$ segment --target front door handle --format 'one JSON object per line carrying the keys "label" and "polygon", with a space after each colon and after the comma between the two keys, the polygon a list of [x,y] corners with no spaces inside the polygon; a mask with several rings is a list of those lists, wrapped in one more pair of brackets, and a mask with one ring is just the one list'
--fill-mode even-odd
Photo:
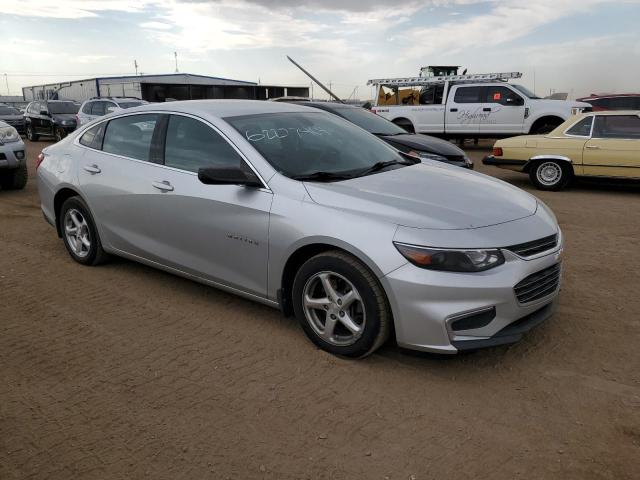
{"label": "front door handle", "polygon": [[86,171],[93,174],[97,174],[101,173],[101,169],[96,165],[94,164],[92,165],[86,165],[82,168]]}
{"label": "front door handle", "polygon": [[451,107],[450,112],[456,112],[459,110],[456,108],[452,108]]}
{"label": "front door handle", "polygon": [[596,145],[587,145],[586,148],[589,149],[600,149],[600,147]]}
{"label": "front door handle", "polygon": [[490,112],[493,110],[489,107],[487,107],[482,109],[484,110],[482,111],[486,112]]}
{"label": "front door handle", "polygon": [[164,180],[165,181],[155,181],[152,183],[153,187],[154,187],[162,191],[172,191],[175,189],[174,188],[168,181]]}

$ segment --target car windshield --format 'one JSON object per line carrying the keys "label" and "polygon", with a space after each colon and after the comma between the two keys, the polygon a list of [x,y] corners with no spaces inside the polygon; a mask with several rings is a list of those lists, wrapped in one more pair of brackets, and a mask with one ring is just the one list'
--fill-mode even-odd
{"label": "car windshield", "polygon": [[239,133],[245,137],[274,168],[284,175],[290,177],[302,177],[321,173],[326,181],[338,176],[353,177],[382,162],[403,163],[407,161],[395,149],[358,127],[335,115],[327,113],[285,112],[281,113],[249,115],[225,118]]}
{"label": "car windshield", "polygon": [[77,105],[72,102],[49,102],[47,106],[48,106],[48,110],[50,114],[73,114],[78,113],[79,105]]}
{"label": "car windshield", "polygon": [[12,107],[6,106],[0,106],[0,115],[6,116],[13,115],[21,115],[20,111]]}
{"label": "car windshield", "polygon": [[136,107],[144,104],[144,102],[138,101],[129,101],[127,102],[119,102],[118,104],[120,108],[125,109]]}
{"label": "car windshield", "polygon": [[525,87],[521,85],[517,84],[512,84],[512,86],[526,96],[531,99],[541,99],[537,95],[529,90]]}
{"label": "car windshield", "polygon": [[376,114],[362,108],[336,108],[335,113],[345,118],[356,125],[372,133],[380,135],[393,135],[406,134],[407,132],[393,123]]}

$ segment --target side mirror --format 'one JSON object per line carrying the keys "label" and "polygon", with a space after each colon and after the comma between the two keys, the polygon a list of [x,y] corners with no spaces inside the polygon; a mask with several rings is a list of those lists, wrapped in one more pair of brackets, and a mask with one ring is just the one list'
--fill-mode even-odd
{"label": "side mirror", "polygon": [[41,115],[45,116],[49,116],[49,112],[45,110],[42,110],[38,113]]}
{"label": "side mirror", "polygon": [[524,105],[524,100],[521,98],[507,98],[506,101],[507,105],[516,106],[520,106]]}
{"label": "side mirror", "polygon": [[198,174],[198,178],[203,184],[212,185],[243,185],[249,187],[261,188],[263,185],[259,179],[252,171],[239,168],[229,167],[208,167],[199,169]]}

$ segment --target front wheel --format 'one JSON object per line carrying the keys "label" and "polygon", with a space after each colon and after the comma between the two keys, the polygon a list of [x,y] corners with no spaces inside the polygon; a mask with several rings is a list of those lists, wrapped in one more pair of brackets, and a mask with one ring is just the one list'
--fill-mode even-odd
{"label": "front wheel", "polygon": [[65,246],[71,257],[76,261],[84,265],[96,265],[103,262],[106,258],[106,254],[102,248],[101,243],[95,223],[87,205],[81,198],[76,196],[66,200],[62,206],[59,217],[60,229]]}
{"label": "front wheel", "polygon": [[295,314],[307,336],[318,347],[333,354],[351,357],[366,357],[382,345],[388,337],[391,323],[391,314],[384,291],[375,277],[360,261],[342,251],[328,251],[315,256],[304,263],[296,275],[293,285],[293,305]]}
{"label": "front wheel", "polygon": [[28,124],[26,128],[26,135],[28,140],[31,141],[37,141],[39,137],[35,132],[32,125]]}
{"label": "front wheel", "polygon": [[28,173],[26,164],[23,164],[16,169],[5,171],[0,171],[0,188],[7,190],[21,190],[26,186],[28,178]]}
{"label": "front wheel", "polygon": [[571,179],[573,172],[570,164],[566,162],[555,160],[546,160],[537,163],[531,167],[529,172],[530,180],[537,189],[551,191],[559,191],[567,185]]}

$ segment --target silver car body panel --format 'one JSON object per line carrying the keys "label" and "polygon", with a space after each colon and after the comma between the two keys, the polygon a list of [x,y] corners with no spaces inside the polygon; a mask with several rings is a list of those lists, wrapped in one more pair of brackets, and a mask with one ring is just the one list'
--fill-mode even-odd
{"label": "silver car body panel", "polygon": [[[248,114],[308,111],[318,115],[331,115],[296,104],[244,101],[195,101],[152,104],[111,114],[84,126],[60,142],[45,149],[46,159],[38,170],[38,183],[43,211],[49,220],[55,221],[54,197],[62,188],[71,188],[84,198],[93,213],[106,251],[276,306],[286,263],[299,248],[320,244],[341,248],[363,261],[378,278],[387,295],[392,310],[398,343],[405,347],[444,353],[455,353],[454,340],[486,338],[515,321],[555,301],[558,291],[525,306],[518,303],[513,287],[529,275],[561,261],[562,241],[553,249],[527,260],[505,250],[505,264],[484,272],[462,274],[421,269],[407,262],[394,246],[393,241],[442,248],[498,248],[534,240],[560,232],[552,212],[532,195],[491,177],[432,161],[345,181],[330,183],[299,182],[277,172],[240,133],[231,127],[223,118]],[[265,188],[203,185],[194,173],[97,151],[79,144],[80,135],[93,125],[121,116],[152,112],[187,115],[203,121],[223,135],[261,179]],[[459,314],[495,307],[497,317],[485,327],[471,331],[451,332],[448,322]],[[165,192],[153,186],[154,182],[168,182],[174,190]],[[90,171],[96,165],[101,173]]]}

